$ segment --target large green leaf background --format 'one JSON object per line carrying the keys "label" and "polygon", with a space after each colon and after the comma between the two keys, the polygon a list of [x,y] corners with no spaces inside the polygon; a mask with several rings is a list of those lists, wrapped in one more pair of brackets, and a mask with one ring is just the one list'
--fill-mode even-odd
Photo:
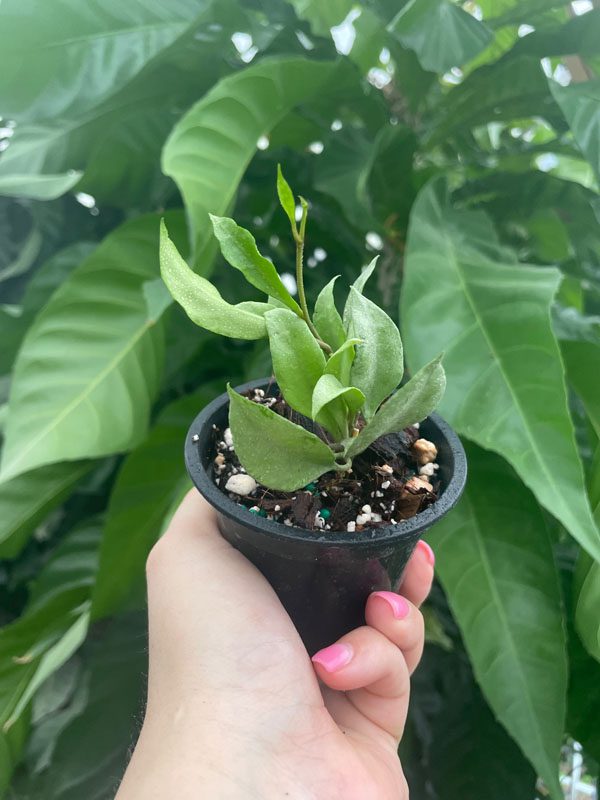
{"label": "large green leaf background", "polygon": [[436,550],[439,575],[471,656],[475,674],[498,718],[520,745],[556,798],[562,797],[557,777],[557,764],[564,726],[567,680],[566,644],[557,571],[554,562],[549,534],[542,514],[533,497],[502,458],[471,445],[467,450],[470,468],[469,484],[457,508],[436,526],[428,538]]}
{"label": "large green leaf background", "polygon": [[600,558],[600,536],[591,514],[567,403],[564,376],[559,349],[550,323],[550,309],[560,281],[558,270],[518,264],[513,252],[500,245],[489,219],[481,212],[455,210],[450,206],[446,188],[439,182],[428,185],[417,200],[412,213],[403,288],[401,314],[409,363],[414,369],[444,349],[449,387],[440,408],[460,433],[507,458],[543,504],[595,558]]}
{"label": "large green leaf background", "polygon": [[236,189],[261,137],[265,135],[295,106],[325,90],[339,70],[334,64],[309,62],[303,59],[277,59],[262,62],[238,74],[224,79],[181,119],[165,144],[162,163],[164,172],[175,180],[183,196],[190,224],[195,264],[204,272],[208,271],[215,248],[215,241],[210,231],[208,213],[224,215],[233,201]]}
{"label": "large green leaf background", "polygon": [[[158,0],[148,3],[138,0],[127,6],[96,1],[83,6],[71,0],[61,0],[58,7],[32,0],[26,14],[22,4],[10,1],[2,6],[0,33],[8,76],[0,92],[4,113],[19,122],[9,149],[0,162],[0,192],[51,200],[75,186],[101,200],[124,206],[162,196],[167,185],[155,169],[161,146],[182,109],[212,84],[227,67],[220,59],[234,29],[228,28],[229,3],[216,4],[207,0],[178,0],[167,9]],[[199,75],[195,55],[189,44],[199,35],[212,54]],[[47,74],[55,74],[56,82],[48,85]]]}
{"label": "large green leaf background", "polygon": [[179,399],[164,409],[146,440],[128,456],[120,471],[111,496],[100,553],[99,571],[93,594],[92,612],[93,618],[101,618],[124,608],[131,608],[145,599],[144,576],[145,562],[150,549],[160,534],[163,521],[180,486],[187,481],[181,457],[181,444],[193,416],[218,393],[219,389],[215,387]]}
{"label": "large green leaf background", "polygon": [[160,381],[164,344],[162,326],[149,316],[143,292],[143,284],[158,275],[158,216],[150,215],[127,223],[108,237],[52,297],[29,330],[16,361],[3,448],[0,481],[45,464],[92,457],[126,449],[140,441],[146,431],[152,402]]}
{"label": "large green leaf background", "polygon": [[598,637],[600,436],[598,319],[600,315],[599,113],[599,9],[579,15],[557,0],[482,0],[478,5],[437,0],[352,2],[204,0],[88,0],[4,0],[0,5],[3,78],[0,84],[0,182],[2,255],[0,259],[0,610],[0,786],[16,800],[110,800],[125,764],[142,701],[146,667],[144,615],[127,613],[144,605],[144,561],[189,485],[182,463],[182,441],[192,416],[217,392],[270,370],[267,344],[225,340],[197,330],[164,290],[158,271],[158,226],[163,216],[179,250],[232,303],[252,299],[238,273],[218,262],[208,214],[230,215],[254,234],[259,250],[283,272],[294,273],[294,247],[274,190],[278,161],[295,191],[310,200],[305,258],[308,304],[337,275],[326,301],[338,304],[363,265],[380,255],[364,294],[394,316],[398,299],[409,376],[443,350],[448,384],[441,411],[466,441],[470,480],[461,504],[428,534],[436,552],[438,581],[430,603],[446,650],[430,645],[414,681],[411,714],[401,753],[414,798],[440,800],[480,796],[532,800],[536,774],[558,799],[557,756],[566,731],[582,743],[585,761],[599,755]]}

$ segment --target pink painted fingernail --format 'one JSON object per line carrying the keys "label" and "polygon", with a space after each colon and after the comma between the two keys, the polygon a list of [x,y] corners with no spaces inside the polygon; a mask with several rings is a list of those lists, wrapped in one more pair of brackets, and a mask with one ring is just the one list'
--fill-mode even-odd
{"label": "pink painted fingernail", "polygon": [[411,608],[405,598],[392,592],[384,591],[373,592],[373,596],[379,597],[385,601],[391,608],[394,616],[397,619],[404,619],[408,614]]}
{"label": "pink painted fingernail", "polygon": [[334,644],[319,651],[310,659],[315,663],[322,665],[328,672],[332,673],[340,669],[349,663],[353,655],[353,650],[349,645],[343,644]]}
{"label": "pink painted fingernail", "polygon": [[433,567],[435,563],[435,555],[432,549],[427,542],[423,540],[419,540],[417,544],[417,548],[421,550],[424,554],[428,562]]}

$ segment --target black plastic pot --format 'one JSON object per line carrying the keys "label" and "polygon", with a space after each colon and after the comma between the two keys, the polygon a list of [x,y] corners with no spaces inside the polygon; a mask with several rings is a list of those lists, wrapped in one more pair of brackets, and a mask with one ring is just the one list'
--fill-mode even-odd
{"label": "black plastic pot", "polygon": [[[365,602],[371,591],[397,589],[406,565],[419,538],[456,504],[464,488],[467,471],[465,452],[458,437],[442,418],[435,413],[421,423],[420,434],[436,444],[442,489],[440,497],[433,505],[414,517],[397,525],[390,525],[358,532],[309,531],[256,516],[222,492],[213,482],[214,435],[213,423],[222,430],[228,426],[229,399],[226,392],[204,408],[191,424],[185,443],[185,459],[188,472],[195,486],[216,510],[222,535],[257,567],[272,585],[297,628],[310,654],[331,643],[343,634],[364,623]],[[236,387],[238,392],[269,387],[269,380],[259,380]]]}

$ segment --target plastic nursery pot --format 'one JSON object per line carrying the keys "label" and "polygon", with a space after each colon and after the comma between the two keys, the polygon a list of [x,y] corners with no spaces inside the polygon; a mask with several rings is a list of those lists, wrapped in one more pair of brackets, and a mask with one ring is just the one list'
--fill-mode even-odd
{"label": "plastic nursery pot", "polygon": [[[442,490],[437,501],[415,517],[397,524],[351,533],[344,531],[310,531],[259,517],[231,499],[216,486],[213,479],[214,439],[213,424],[222,430],[228,426],[229,397],[224,393],[204,408],[193,421],[185,441],[185,457],[187,469],[195,486],[216,510],[221,534],[257,567],[273,587],[297,628],[309,653],[328,645],[357,626],[364,625],[364,610],[368,595],[375,590],[397,590],[407,563],[419,538],[456,504],[464,488],[467,471],[465,452],[458,437],[442,418],[435,413],[421,423],[420,434],[436,444]],[[258,380],[235,388],[240,393],[256,388],[277,390],[271,380]]]}

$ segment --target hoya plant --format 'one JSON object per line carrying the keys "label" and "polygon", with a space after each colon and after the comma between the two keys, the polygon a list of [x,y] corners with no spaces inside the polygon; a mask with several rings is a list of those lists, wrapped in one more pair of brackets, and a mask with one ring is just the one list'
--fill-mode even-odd
{"label": "hoya plant", "polygon": [[230,426],[238,458],[248,473],[268,488],[292,492],[331,470],[346,471],[352,469],[352,460],[381,436],[399,431],[427,417],[441,400],[445,387],[445,374],[438,355],[398,389],[404,373],[403,347],[399,331],[392,319],[362,292],[377,263],[375,257],[351,285],[341,316],[334,301],[335,277],[319,293],[311,316],[304,289],[303,262],[309,203],[301,196],[297,207],[292,191],[278,166],[277,191],[280,203],[289,220],[294,243],[298,301],[290,294],[272,262],[260,254],[253,235],[229,217],[209,216],[224,259],[242,274],[251,285],[267,296],[266,300],[228,304],[210,281],[192,271],[170,239],[163,220],[161,225],[160,258],[162,277],[175,300],[179,302],[194,323],[212,332],[233,338],[250,340],[268,337],[275,378],[286,404],[316,425],[321,436],[227,387],[230,399]]}

